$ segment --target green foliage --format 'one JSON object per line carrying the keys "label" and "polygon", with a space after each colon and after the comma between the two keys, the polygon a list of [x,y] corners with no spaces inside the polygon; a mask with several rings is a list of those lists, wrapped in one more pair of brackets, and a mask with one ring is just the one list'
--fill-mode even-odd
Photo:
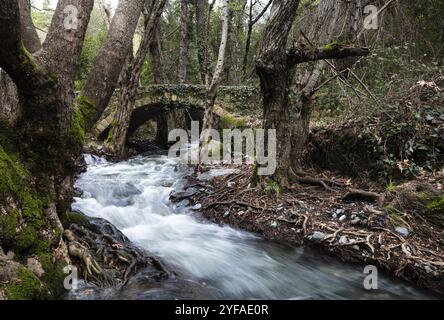
{"label": "green foliage", "polygon": [[278,182],[272,180],[268,180],[267,183],[265,190],[268,193],[277,195],[277,194],[281,193],[282,189]]}

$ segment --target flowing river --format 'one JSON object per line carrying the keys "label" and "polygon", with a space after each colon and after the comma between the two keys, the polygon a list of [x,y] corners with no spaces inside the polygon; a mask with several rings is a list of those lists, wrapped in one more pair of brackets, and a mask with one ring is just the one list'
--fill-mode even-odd
{"label": "flowing river", "polygon": [[[110,163],[102,159],[87,155],[88,170],[77,179],[76,187],[82,191],[82,196],[75,199],[72,208],[92,217],[104,218],[112,223],[137,245],[155,254],[169,264],[183,277],[213,289],[213,294],[204,298],[241,299],[409,299],[432,298],[431,294],[418,289],[396,279],[379,274],[378,290],[366,291],[363,284],[365,277],[363,266],[349,265],[320,255],[304,248],[294,248],[263,240],[257,235],[204,221],[196,216],[186,203],[174,204],[169,201],[169,196],[172,191],[181,188],[183,182],[182,177],[187,174],[189,169],[177,161],[163,156],[145,157],[140,156],[124,162]],[[159,289],[154,294],[140,283],[133,288],[133,294],[124,296],[117,291],[101,297],[111,299],[118,298],[172,299],[178,297],[173,294],[159,295]],[[90,299],[99,298],[97,292],[86,297],[86,284],[70,294],[71,299]],[[169,292],[175,292],[170,286]]]}

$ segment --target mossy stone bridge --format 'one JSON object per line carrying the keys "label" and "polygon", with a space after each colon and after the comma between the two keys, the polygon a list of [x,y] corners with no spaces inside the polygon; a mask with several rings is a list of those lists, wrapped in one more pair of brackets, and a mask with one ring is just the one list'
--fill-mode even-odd
{"label": "mossy stone bridge", "polygon": [[[128,137],[132,136],[135,131],[144,124],[151,120],[157,121],[157,132],[160,128],[164,132],[174,128],[189,128],[191,120],[198,121],[202,120],[203,113],[206,101],[205,87],[201,85],[185,85],[181,84],[173,85],[152,85],[145,87],[141,87],[138,92],[135,107],[132,113],[129,126]],[[259,87],[241,86],[221,86],[218,92],[218,96],[215,103],[215,112],[220,118],[225,116],[233,118],[260,114],[261,98]],[[98,122],[95,127],[95,135],[100,139],[105,139],[111,125],[116,117],[119,103],[118,94],[116,94]]]}

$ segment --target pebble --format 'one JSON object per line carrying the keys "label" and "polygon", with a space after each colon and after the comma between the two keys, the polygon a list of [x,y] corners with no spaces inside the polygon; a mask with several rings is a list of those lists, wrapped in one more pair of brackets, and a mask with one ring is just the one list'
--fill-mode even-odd
{"label": "pebble", "polygon": [[273,221],[270,226],[273,228],[277,228],[278,225],[276,221]]}
{"label": "pebble", "polygon": [[229,181],[227,185],[228,187],[229,188],[233,188],[235,186],[235,182],[230,181],[230,183]]}
{"label": "pebble", "polygon": [[342,215],[339,219],[340,222],[344,221],[345,219],[346,221],[347,216],[346,215]]}
{"label": "pebble", "polygon": [[336,212],[337,215],[340,215],[344,213],[345,212],[344,209],[337,209]]}
{"label": "pebble", "polygon": [[342,244],[347,244],[349,241],[347,236],[341,236],[339,240],[339,243]]}
{"label": "pebble", "polygon": [[199,203],[195,205],[192,207],[192,210],[200,210],[202,208],[202,204]]}
{"label": "pebble", "polygon": [[353,225],[359,224],[361,220],[359,220],[361,219],[357,217],[353,219],[350,223]]}
{"label": "pebble", "polygon": [[395,231],[401,235],[405,238],[409,235],[409,232],[407,228],[403,227],[397,227],[396,226]]}
{"label": "pebble", "polygon": [[337,218],[337,214],[335,213],[331,216],[335,219]]}
{"label": "pebble", "polygon": [[326,236],[326,234],[322,232],[316,231],[311,235],[309,237],[310,240],[318,241],[323,240]]}
{"label": "pebble", "polygon": [[224,217],[228,217],[230,215],[230,211],[225,211],[224,213]]}
{"label": "pebble", "polygon": [[425,266],[424,269],[426,272],[426,273],[430,273],[433,272],[433,271],[430,266]]}
{"label": "pebble", "polygon": [[352,248],[358,251],[360,250],[359,246],[358,245],[354,245]]}

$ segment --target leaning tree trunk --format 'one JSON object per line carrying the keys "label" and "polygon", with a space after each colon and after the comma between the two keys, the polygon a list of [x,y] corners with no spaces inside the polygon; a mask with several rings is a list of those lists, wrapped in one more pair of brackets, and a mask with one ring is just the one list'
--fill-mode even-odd
{"label": "leaning tree trunk", "polygon": [[210,138],[209,128],[210,129],[214,128],[215,124],[214,106],[220,82],[224,64],[226,47],[228,38],[229,13],[228,0],[224,0],[222,6],[222,32],[219,49],[216,67],[215,68],[211,82],[209,82],[209,74],[204,75],[207,80],[206,85],[206,102],[202,130],[204,130],[200,138],[199,145],[200,161],[198,162],[202,163],[202,155],[205,159],[208,154],[208,146]]}
{"label": "leaning tree trunk", "polygon": [[133,43],[133,37],[145,0],[119,0],[119,3],[111,23],[106,40],[101,49],[84,87],[81,93],[81,100],[89,104],[94,107],[95,111],[90,122],[91,127],[95,121],[97,121],[100,115],[107,106],[116,87],[127,56]]}
{"label": "leaning tree trunk", "polygon": [[131,116],[134,106],[140,77],[143,65],[155,32],[159,20],[165,6],[166,0],[158,0],[153,3],[145,24],[144,36],[133,62],[127,71],[127,80],[121,90],[120,108],[117,115],[117,121],[115,126],[112,130],[111,150],[116,157],[120,158],[124,157],[128,130]]}

